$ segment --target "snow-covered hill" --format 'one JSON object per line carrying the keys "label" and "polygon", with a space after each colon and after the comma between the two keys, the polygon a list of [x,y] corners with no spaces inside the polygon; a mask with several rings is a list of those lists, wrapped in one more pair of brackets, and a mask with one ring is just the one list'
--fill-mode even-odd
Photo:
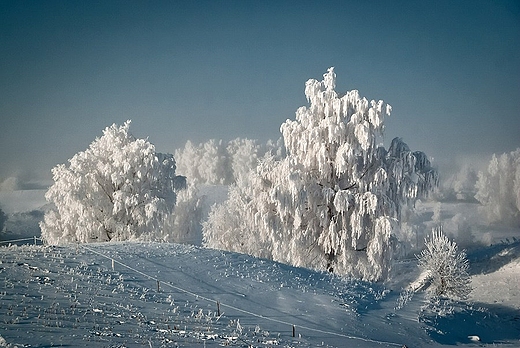
{"label": "snow-covered hill", "polygon": [[492,246],[475,253],[472,258],[473,270],[474,274],[472,278],[473,286],[473,290],[471,294],[471,300],[478,302],[484,302],[495,305],[509,307],[517,311],[517,320],[520,328],[520,242],[509,243],[505,243]]}
{"label": "snow-covered hill", "polygon": [[[0,346],[17,347],[75,346],[148,347],[254,346],[310,347],[321,346],[349,347],[431,347],[443,344],[520,346],[520,324],[518,288],[513,288],[520,272],[519,245],[514,243],[479,251],[480,256],[487,254],[489,260],[498,260],[503,253],[510,256],[503,266],[473,276],[475,294],[472,303],[439,303],[427,306],[423,294],[401,292],[399,281],[394,281],[391,288],[383,285],[343,279],[330,274],[310,271],[244,255],[175,244],[137,243],[121,243],[58,247],[38,246],[0,247]],[[496,281],[495,275],[506,281],[505,293],[478,290],[494,286],[485,282]],[[413,273],[415,267],[413,261],[396,265],[396,274]],[[478,336],[480,342],[471,341]]]}

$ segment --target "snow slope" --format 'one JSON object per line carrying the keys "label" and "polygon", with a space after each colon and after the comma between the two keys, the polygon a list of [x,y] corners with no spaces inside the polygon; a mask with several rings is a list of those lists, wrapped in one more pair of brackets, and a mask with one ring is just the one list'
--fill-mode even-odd
{"label": "snow slope", "polygon": [[[330,274],[311,271],[239,254],[175,244],[139,243],[117,243],[58,247],[40,246],[0,247],[0,346],[74,346],[149,347],[254,346],[313,347],[317,346],[358,347],[433,347],[444,344],[520,346],[520,315],[511,307],[485,304],[491,295],[483,294],[470,304],[444,303],[426,306],[422,293],[412,294],[386,288],[382,285],[339,278]],[[507,272],[513,275],[520,271],[517,257]],[[415,268],[412,262],[397,264],[396,271]],[[518,307],[517,295],[508,298]],[[479,336],[480,342],[471,341],[471,336]],[[475,275],[474,281],[486,281]],[[502,268],[487,274],[502,272]]]}
{"label": "snow slope", "polygon": [[474,287],[470,297],[473,301],[506,306],[518,311],[519,327],[520,325],[520,241],[508,244],[500,244],[484,249],[488,255],[479,255],[473,257],[473,268],[475,273],[472,278],[472,282]]}

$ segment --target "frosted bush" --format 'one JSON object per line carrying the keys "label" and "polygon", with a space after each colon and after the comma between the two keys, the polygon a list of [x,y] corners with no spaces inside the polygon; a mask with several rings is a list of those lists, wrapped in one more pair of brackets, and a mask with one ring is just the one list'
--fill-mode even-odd
{"label": "frosted bush", "polygon": [[52,169],[54,183],[48,190],[45,196],[47,200],[55,206],[44,214],[44,220],[40,225],[45,242],[51,244],[74,242],[84,243],[91,242],[120,241],[134,239],[157,239],[156,233],[163,233],[165,224],[171,217],[176,200],[176,191],[185,186],[185,178],[175,175],[175,162],[173,156],[156,153],[154,145],[144,139],[137,139],[129,133],[130,120],[122,126],[113,125],[103,130],[103,136],[91,143],[88,149],[73,156],[69,161],[69,165],[61,164]]}
{"label": "frosted bush", "polygon": [[418,263],[420,268],[427,273],[427,282],[431,283],[428,288],[430,293],[433,297],[442,297],[466,299],[471,291],[470,282],[470,277],[468,273],[469,265],[465,251],[459,251],[456,243],[451,241],[443,233],[441,228],[437,228],[432,230],[432,235],[425,241],[425,248],[418,256]]}
{"label": "frosted bush", "polygon": [[410,289],[405,289],[407,290],[404,290],[400,293],[395,305],[394,310],[396,311],[401,309],[405,307],[408,302],[413,298],[414,292],[414,291]]}
{"label": "frosted bush", "polygon": [[309,106],[298,108],[295,120],[288,120],[280,126],[287,154],[282,159],[266,156],[245,182],[239,182],[231,188],[228,200],[213,209],[204,228],[204,241],[207,246],[247,253],[295,265],[328,270],[369,280],[385,279],[390,268],[395,237],[403,209],[413,204],[417,198],[427,194],[437,184],[437,175],[423,152],[412,152],[400,138],[394,138],[388,150],[379,145],[384,128],[384,118],[390,114],[391,107],[382,101],[369,101],[354,90],[339,96],[334,89],[336,76],[332,68],[324,75],[324,81],[307,80],[305,91]]}

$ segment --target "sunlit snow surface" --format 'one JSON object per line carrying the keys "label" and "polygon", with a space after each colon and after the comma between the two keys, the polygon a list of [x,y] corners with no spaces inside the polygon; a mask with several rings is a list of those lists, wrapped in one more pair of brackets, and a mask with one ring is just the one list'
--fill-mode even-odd
{"label": "sunlit snow surface", "polygon": [[[29,246],[0,248],[0,346],[37,347],[57,346],[156,347],[186,346],[191,347],[211,346],[298,347],[332,346],[339,347],[428,347],[443,344],[481,344],[513,346],[520,344],[520,314],[510,307],[479,303],[426,306],[422,294],[411,296],[374,284],[342,279],[332,275],[284,265],[243,255],[181,245],[127,242],[111,244],[90,244],[87,249],[75,246],[59,247]],[[414,269],[413,264],[403,263],[395,267]],[[478,336],[482,341],[474,343],[468,336]],[[217,312],[217,300],[220,304],[220,317]],[[292,337],[294,324],[296,337]]]}

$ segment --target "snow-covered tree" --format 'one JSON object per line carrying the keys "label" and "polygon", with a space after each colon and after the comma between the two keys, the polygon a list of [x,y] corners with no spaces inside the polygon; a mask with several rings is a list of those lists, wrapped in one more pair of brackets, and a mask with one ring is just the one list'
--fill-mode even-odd
{"label": "snow-covered tree", "polygon": [[520,147],[514,151],[509,153],[505,153],[499,156],[493,155],[486,171],[480,171],[476,185],[477,192],[475,198],[482,204],[490,222],[498,222],[507,225],[520,226]]}
{"label": "snow-covered tree", "polygon": [[425,249],[417,256],[419,266],[427,275],[425,281],[430,283],[428,289],[433,296],[440,297],[458,298],[463,300],[467,298],[471,290],[470,281],[470,277],[468,273],[469,263],[464,250],[459,251],[456,243],[451,241],[443,233],[441,227],[433,229],[431,237],[425,240]]}
{"label": "snow-covered tree", "polygon": [[461,169],[457,175],[453,184],[453,189],[458,200],[467,200],[474,199],[475,191],[475,184],[478,178],[478,171],[468,165],[464,165]]}
{"label": "snow-covered tree", "polygon": [[277,143],[270,140],[265,143],[261,143],[256,140],[237,138],[228,143],[227,152],[229,155],[233,177],[232,183],[239,181],[248,180],[249,172],[256,169],[261,160],[266,156],[273,156],[276,158],[281,158],[282,149],[281,138]]}
{"label": "snow-covered tree", "polygon": [[202,183],[206,183],[216,185],[229,185],[233,180],[233,175],[230,160],[226,150],[226,144],[221,140],[212,139],[207,142],[195,145],[190,141],[186,143],[184,148],[175,151],[175,155],[177,166],[177,171],[183,175],[190,179],[190,183],[197,185]]}
{"label": "snow-covered tree", "polygon": [[177,191],[175,214],[171,217],[166,225],[165,231],[162,236],[162,240],[167,242],[184,243],[198,245],[200,245],[202,241],[202,234],[201,225],[203,217],[203,197],[199,197],[197,189],[195,185],[190,185],[185,189]]}
{"label": "snow-covered tree", "polygon": [[172,227],[165,239],[180,242],[188,242],[199,245],[202,243],[202,223],[207,219],[211,205],[216,202],[221,203],[225,198],[228,186],[238,181],[248,180],[249,171],[254,170],[263,156],[267,153],[281,157],[281,144],[270,141],[263,144],[256,140],[237,138],[228,142],[213,139],[196,145],[189,140],[183,148],[175,151],[175,156],[177,167],[177,173],[187,176],[189,185],[188,189],[178,194],[175,218],[170,223]]}
{"label": "snow-covered tree", "polygon": [[185,178],[175,175],[175,162],[172,155],[156,153],[154,145],[144,139],[138,139],[129,133],[130,120],[121,126],[113,125],[105,129],[102,136],[91,143],[88,149],[73,156],[68,166],[61,164],[52,169],[54,184],[48,189],[45,198],[55,206],[45,213],[44,220],[40,225],[43,239],[50,244],[73,242],[85,243],[90,242],[118,241],[141,238],[146,239],[160,239],[165,223],[170,219],[176,200],[176,190],[185,186]]}
{"label": "snow-covered tree", "polygon": [[271,157],[265,158],[244,185],[239,183],[231,189],[228,201],[213,210],[204,228],[204,241],[207,246],[243,252],[300,266],[329,270],[370,280],[385,279],[391,263],[393,236],[404,208],[413,204],[417,198],[428,193],[437,181],[437,175],[423,152],[412,152],[400,138],[394,139],[388,150],[378,145],[382,138],[385,117],[390,114],[391,107],[383,102],[361,98],[355,89],[339,96],[334,89],[336,76],[332,67],[324,76],[324,81],[310,80],[306,83],[305,93],[310,105],[297,110],[295,120],[288,120],[280,126],[287,153],[282,160]]}
{"label": "snow-covered tree", "polygon": [[195,145],[189,140],[183,148],[175,151],[175,157],[177,165],[177,172],[189,178],[190,184],[198,185],[202,184],[219,185],[230,185],[238,180],[246,178],[250,170],[255,169],[259,161],[266,153],[279,154],[280,145],[272,141],[262,144],[256,140],[237,138],[226,143],[222,140],[218,140],[212,139],[206,142]]}
{"label": "snow-covered tree", "polygon": [[466,162],[461,164],[460,169],[455,173],[443,180],[442,187],[438,193],[440,199],[467,201],[475,201],[476,187],[475,187],[478,177],[478,164],[471,162]]}

